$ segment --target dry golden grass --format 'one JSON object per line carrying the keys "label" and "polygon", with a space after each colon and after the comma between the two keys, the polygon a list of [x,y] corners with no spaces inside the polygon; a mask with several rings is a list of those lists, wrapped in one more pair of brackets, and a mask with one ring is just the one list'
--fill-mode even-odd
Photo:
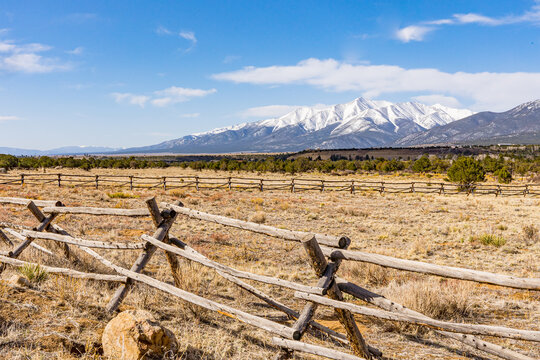
{"label": "dry golden grass", "polygon": [[[352,240],[351,248],[410,259],[528,277],[540,277],[540,243],[534,230],[540,223],[540,200],[528,197],[452,196],[401,194],[312,192],[306,193],[212,190],[176,189],[165,191],[161,189],[143,190],[75,188],[46,186],[9,187],[0,187],[0,196],[13,196],[40,199],[60,199],[67,205],[135,208],[144,206],[144,199],[150,196],[166,201],[180,200],[188,207],[245,220],[261,218],[265,224],[291,229],[349,236]],[[115,289],[115,285],[90,281],[76,280],[50,275],[46,281],[32,285],[34,289],[15,289],[0,283],[0,359],[101,359],[99,344],[101,331],[110,318],[103,310]],[[343,262],[338,274],[406,306],[442,319],[540,330],[540,294],[402,272],[367,264]],[[150,311],[177,335],[181,347],[178,359],[269,359],[276,352],[267,333],[218,314],[203,310],[138,283],[126,298],[120,309],[144,308]],[[170,233],[212,259],[239,269],[309,284],[317,282],[299,244],[186,218],[179,217]],[[418,329],[358,316],[358,322],[368,342],[392,359],[464,359],[480,353],[439,337],[432,332],[418,332]],[[269,308],[258,299],[230,284],[208,269],[181,259],[182,288],[217,301],[278,321],[290,324],[281,313]],[[61,215],[54,221],[74,235],[90,239],[108,241],[135,241],[142,233],[151,234],[154,228],[149,218],[96,217],[79,215]],[[0,206],[0,220],[35,227],[36,220],[22,206]],[[148,275],[173,283],[164,254],[158,250],[145,270]],[[293,308],[300,311],[304,304],[295,299],[290,291],[259,284],[253,284]],[[71,266],[65,259],[48,257],[30,248],[20,258],[55,266]],[[99,251],[120,265],[130,268],[139,251]],[[540,348],[531,343],[489,339],[536,357],[540,356]],[[324,324],[337,330],[342,330],[331,310],[320,306],[316,315]],[[485,234],[503,237],[507,242],[499,247],[468,240]],[[77,252],[83,263],[78,270],[108,272],[82,253]],[[137,170],[138,175],[181,175],[181,169]],[[312,343],[324,343],[308,334],[304,339]],[[2,276],[8,276],[18,271],[9,267]],[[123,171],[99,170],[111,174]],[[7,247],[0,242],[0,251]]]}

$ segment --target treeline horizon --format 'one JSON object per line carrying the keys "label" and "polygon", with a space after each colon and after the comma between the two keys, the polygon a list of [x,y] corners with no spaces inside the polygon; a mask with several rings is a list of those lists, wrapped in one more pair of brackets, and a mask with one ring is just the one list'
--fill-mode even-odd
{"label": "treeline horizon", "polygon": [[[89,170],[97,168],[118,169],[137,169],[174,167],[189,168],[194,170],[235,171],[241,171],[263,173],[268,172],[293,174],[313,172],[328,173],[372,173],[376,172],[385,174],[399,172],[445,174],[455,160],[462,157],[449,155],[445,156],[425,155],[413,160],[375,158],[368,156],[361,157],[357,156],[354,160],[340,155],[333,155],[327,160],[323,160],[319,157],[314,158],[306,157],[291,159],[270,156],[265,159],[243,160],[224,158],[219,160],[201,161],[183,161],[167,162],[163,160],[152,160],[133,157],[75,157],[23,156],[19,157],[0,154],[0,168],[10,169],[74,168]],[[509,182],[514,174],[524,175],[540,173],[540,156],[530,157],[519,156],[507,157],[500,155],[469,156],[487,173],[495,175],[500,182]]]}

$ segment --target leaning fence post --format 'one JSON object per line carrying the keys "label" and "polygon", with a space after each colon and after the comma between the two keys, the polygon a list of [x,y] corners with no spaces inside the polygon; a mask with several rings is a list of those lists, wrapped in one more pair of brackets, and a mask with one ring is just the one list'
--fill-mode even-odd
{"label": "leaning fence post", "polygon": [[[152,237],[162,242],[168,235],[169,230],[176,219],[177,214],[173,209],[161,211],[161,215],[164,219],[157,228]],[[124,284],[119,287],[108,304],[107,305],[106,310],[110,313],[114,312],[118,307],[127,294],[133,283],[133,279],[128,278]],[[148,263],[154,253],[157,249],[155,246],[147,242],[141,254],[132,266],[130,271],[140,273]],[[147,204],[151,204],[152,199],[147,200]]]}
{"label": "leaning fence post", "polygon": [[61,187],[61,174],[59,174],[61,173],[57,174],[57,177],[58,187]]}
{"label": "leaning fence post", "polygon": [[[317,286],[328,289],[327,294],[331,299],[343,301],[343,296],[335,282],[334,276],[340,264],[339,260],[328,263],[315,237],[311,235],[301,241],[307,253],[312,267],[320,278]],[[371,360],[371,354],[356,324],[353,314],[349,310],[335,309],[337,315],[340,322],[345,329],[353,351],[358,355]],[[310,302],[304,308],[297,321],[293,326],[295,332],[292,337],[298,340],[306,329],[314,314],[316,307],[315,303]]]}
{"label": "leaning fence post", "polygon": [[196,190],[199,191],[199,177],[197,176],[195,176],[195,180]]}

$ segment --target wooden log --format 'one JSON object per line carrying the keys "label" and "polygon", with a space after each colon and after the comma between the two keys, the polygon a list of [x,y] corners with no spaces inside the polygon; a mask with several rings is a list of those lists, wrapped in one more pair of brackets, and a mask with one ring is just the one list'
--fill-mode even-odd
{"label": "wooden log", "polygon": [[[174,281],[175,285],[180,288],[181,282],[181,276],[179,263],[177,258],[175,254],[170,252],[165,252],[167,260],[169,264]],[[154,196],[151,198],[146,200],[147,207],[149,212],[151,216],[155,227],[157,228],[164,220],[156,201]],[[163,240],[164,243],[168,244],[170,243],[168,233]],[[183,204],[179,201],[174,205],[180,206]]]}
{"label": "wooden log", "polygon": [[[45,216],[41,211],[35,204],[33,201],[32,201],[27,204],[27,209],[38,219],[42,219],[39,221],[43,221],[44,218],[45,220]],[[66,259],[70,259],[70,251],[69,247],[67,243],[59,244],[55,242],[55,246],[56,245],[61,248],[63,252]],[[56,206],[60,207],[63,207],[63,204],[61,202]]]}
{"label": "wooden log", "polygon": [[85,279],[90,279],[95,280],[117,282],[124,282],[127,278],[124,276],[103,274],[87,273],[65,268],[52,267],[35,263],[29,262],[24,261],[0,255],[0,262],[8,264],[15,266],[22,266],[27,265],[38,266],[42,269],[49,273],[63,275],[76,278]]}
{"label": "wooden log", "polygon": [[[21,234],[10,228],[5,228],[5,231],[11,235],[22,241],[26,241],[26,237]],[[51,256],[55,256],[55,254],[49,250],[31,241],[30,246],[32,247]]]}
{"label": "wooden log", "polygon": [[61,202],[60,201],[44,200],[37,200],[21,198],[11,197],[0,197],[0,203],[7,203],[21,205],[25,205],[25,206],[31,201],[33,201],[36,206],[42,207],[46,206],[49,207],[56,206],[60,206]]}
{"label": "wooden log", "polygon": [[540,331],[523,330],[510,328],[499,326],[470,324],[462,323],[455,323],[425,318],[417,316],[397,313],[375,309],[330,299],[316,295],[296,291],[295,297],[331,307],[350,311],[359,314],[388,320],[404,322],[425,326],[439,330],[477,335],[484,335],[528,341],[540,342]]}
{"label": "wooden log", "polygon": [[514,288],[534,290],[540,290],[540,278],[521,278],[508,275],[496,274],[487,272],[433,264],[416,261],[401,259],[388,256],[358,251],[342,250],[333,249],[322,247],[323,253],[328,257],[332,259],[340,259],[357,261],[371,263],[385,267],[445,277],[491,284]]}
{"label": "wooden log", "polygon": [[178,255],[216,270],[224,272],[238,278],[242,278],[296,290],[302,288],[304,292],[310,293],[321,294],[324,292],[322,288],[312,286],[308,286],[301,284],[281,279],[247,272],[234,269],[206,258],[202,258],[184,250],[164,243],[153,237],[146,235],[142,235],[141,238],[154,246]]}
{"label": "wooden log", "polygon": [[114,249],[143,249],[145,245],[142,242],[138,243],[120,243],[106,242],[91,240],[87,240],[70,236],[63,235],[51,233],[46,233],[34,231],[22,230],[21,233],[24,236],[28,238],[47,240],[52,240],[64,243],[69,244],[80,246],[93,248]]}
{"label": "wooden log", "polygon": [[216,311],[227,316],[234,318],[251,325],[281,336],[288,338],[292,338],[292,329],[286,326],[274,322],[264,318],[253,315],[226,305],[215,302],[165,283],[152,278],[149,276],[125,269],[116,265],[90,249],[87,248],[83,250],[106,266],[112,269],[118,273],[131,279],[137,281],[144,283],[152,287],[170,294],[183,300],[213,311]]}
{"label": "wooden log", "polygon": [[[35,228],[35,231],[40,232],[46,229],[58,214],[52,212],[49,216],[42,220],[40,224]],[[32,243],[33,239],[27,237],[24,241],[15,248],[13,250],[13,257],[16,258]]]}
{"label": "wooden log", "polygon": [[227,226],[238,228],[287,240],[296,241],[300,242],[306,235],[314,235],[319,243],[322,244],[333,247],[344,248],[348,246],[350,241],[347,237],[341,237],[319,234],[312,234],[300,231],[288,230],[241,220],[229,218],[224,216],[216,215],[211,214],[191,209],[185,207],[181,207],[166,203],[160,203],[161,206],[173,209],[179,213],[189,217],[212,222]]}
{"label": "wooden log", "polygon": [[14,244],[13,243],[5,234],[1,229],[0,231],[0,239],[6,243],[8,245],[12,247],[13,247]]}
{"label": "wooden log", "polygon": [[[367,359],[371,359],[371,354],[357,326],[353,314],[345,309],[335,309],[336,314],[340,322],[346,331],[348,339],[353,350],[356,355],[362,356]],[[316,274],[321,274],[328,269],[328,264],[324,255],[315,237],[305,237],[302,242],[310,260],[311,265],[315,271]],[[327,295],[332,299],[342,301],[344,297],[334,281],[329,288]],[[338,268],[339,264],[335,264],[335,271]],[[332,272],[330,277],[334,278],[334,273]],[[307,304],[305,310],[311,305]]]}
{"label": "wooden log", "polygon": [[[357,285],[338,277],[337,276],[336,281],[340,290],[366,302],[388,311],[418,316],[422,317],[426,319],[432,319],[424,315],[385,298],[384,296],[374,293]],[[493,344],[471,335],[435,330],[435,332],[443,336],[448,337],[461,342],[474,348],[508,360],[535,360],[527,356],[505,348],[499,345]]]}
{"label": "wooden log", "polygon": [[104,208],[84,207],[64,207],[60,208],[56,207],[45,207],[41,210],[45,213],[54,213],[52,212],[60,213],[75,214],[98,215],[125,216],[149,216],[148,210],[143,208],[135,209]]}
{"label": "wooden log", "polygon": [[[137,273],[141,272],[153,255],[157,248],[153,245],[147,242],[142,252],[131,268],[131,272]],[[119,287],[108,304],[106,308],[109,313],[114,312],[118,307],[127,294],[131,286],[132,282],[128,279],[125,284]],[[165,238],[177,215],[174,210],[170,210],[170,212],[165,220],[161,222],[161,223],[156,230],[153,235],[154,238],[161,242]]]}
{"label": "wooden log", "polygon": [[337,351],[333,349],[327,348],[320,346],[313,345],[298,341],[284,339],[276,337],[273,337],[272,340],[273,344],[280,347],[314,355],[322,356],[326,358],[338,360],[361,360],[366,358],[357,357],[353,355]]}

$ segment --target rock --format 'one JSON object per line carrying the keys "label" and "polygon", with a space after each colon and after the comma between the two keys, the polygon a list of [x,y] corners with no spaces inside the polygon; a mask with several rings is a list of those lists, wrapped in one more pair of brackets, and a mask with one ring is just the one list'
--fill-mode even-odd
{"label": "rock", "polygon": [[161,326],[149,312],[142,310],[127,310],[119,314],[108,323],[103,331],[102,340],[104,355],[112,359],[132,360],[162,358],[168,351],[176,352],[177,344],[174,334],[169,330]]}
{"label": "rock", "polygon": [[23,286],[28,287],[31,285],[29,281],[24,277],[16,274],[7,279],[7,283],[12,285],[19,286]]}
{"label": "rock", "polygon": [[0,168],[0,173],[2,174],[6,174],[7,172],[6,168]]}

